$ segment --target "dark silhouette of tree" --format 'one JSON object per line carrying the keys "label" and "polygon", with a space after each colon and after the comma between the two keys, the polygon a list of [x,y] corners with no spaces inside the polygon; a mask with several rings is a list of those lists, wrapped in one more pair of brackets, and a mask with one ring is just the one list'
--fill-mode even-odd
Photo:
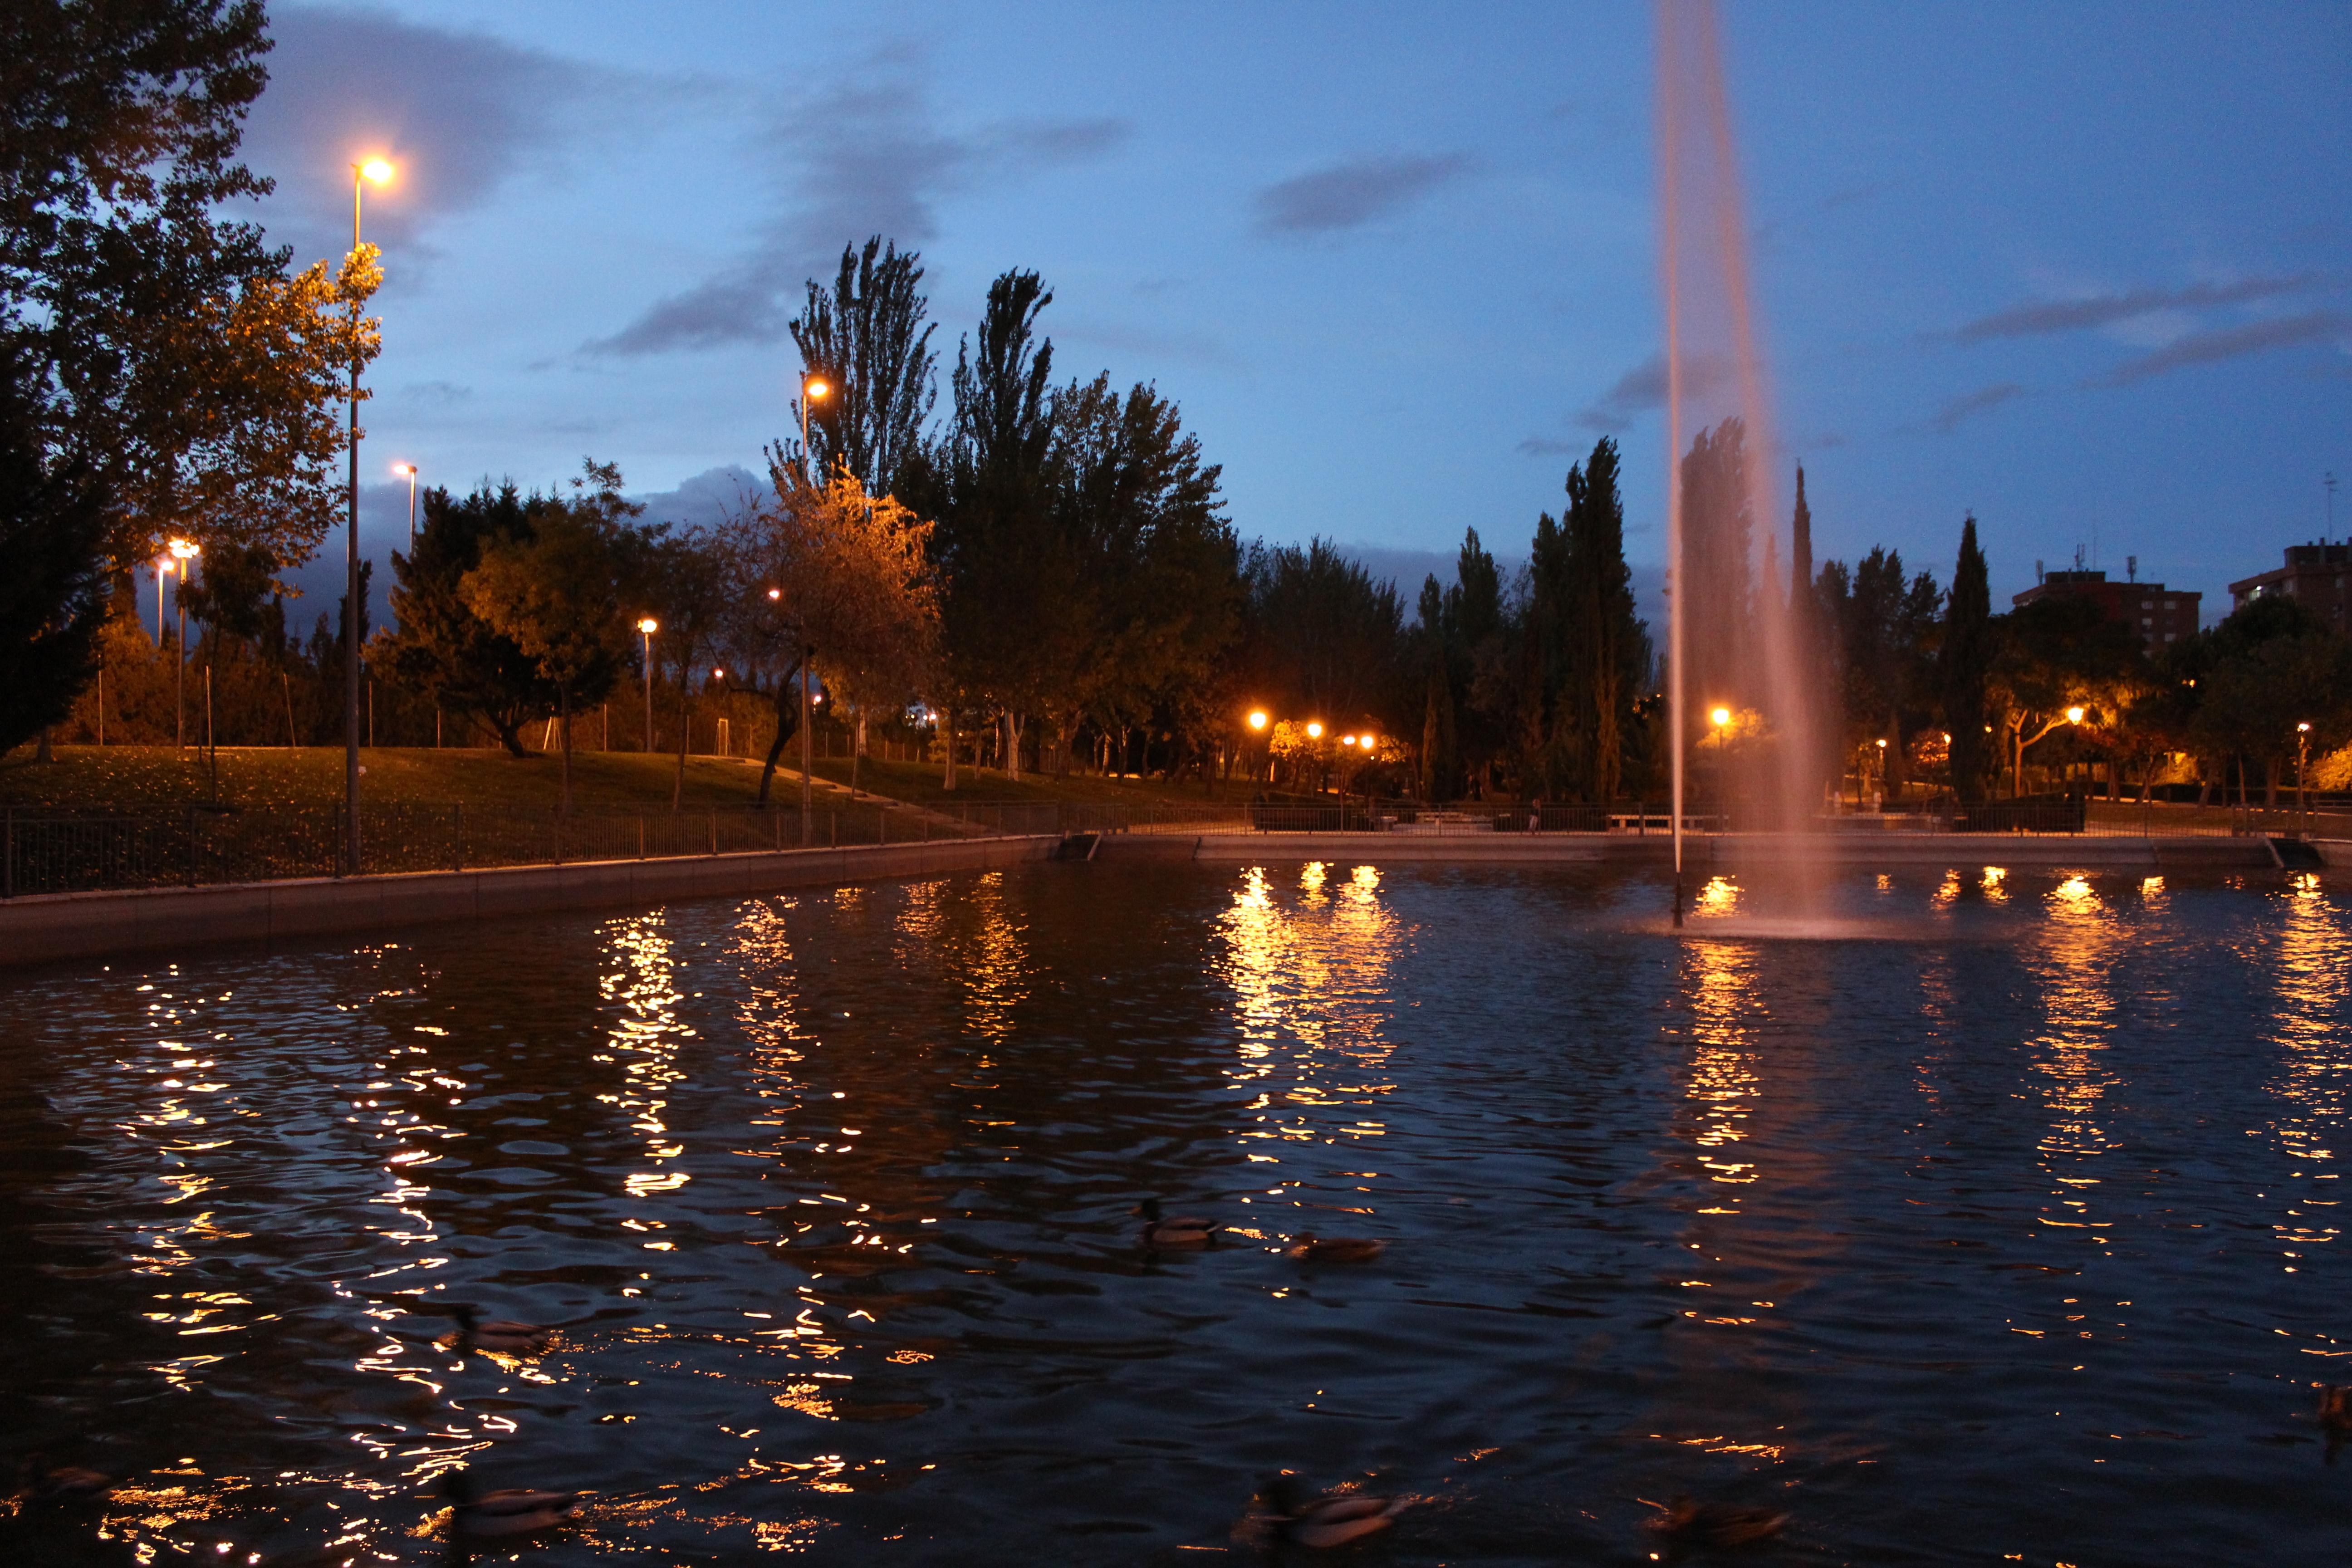
{"label": "dark silhouette of tree", "polygon": [[1971,804],[1983,800],[1995,763],[1989,725],[1987,689],[1995,650],[1987,562],[1979,545],[1973,514],[1966,516],[1937,658],[1943,720],[1949,733],[1949,777],[1958,799]]}
{"label": "dark silhouette of tree", "polygon": [[869,494],[896,494],[906,467],[920,445],[937,397],[933,376],[937,355],[929,347],[934,326],[925,321],[928,301],[919,288],[924,274],[916,251],[902,253],[876,235],[860,250],[845,246],[830,291],[810,280],[803,312],[789,324],[807,374],[824,376],[833,390],[810,409],[810,437],[817,482],[845,464]]}
{"label": "dark silhouette of tree", "polygon": [[1635,705],[1646,689],[1651,656],[1646,628],[1639,617],[1624,553],[1622,505],[1619,489],[1619,454],[1614,441],[1603,437],[1586,461],[1570,470],[1561,566],[1563,607],[1561,643],[1562,706],[1554,726],[1567,740],[1570,784],[1582,798],[1604,804],[1616,798],[1623,784],[1626,738],[1635,721]]}
{"label": "dark silhouette of tree", "polygon": [[395,579],[389,603],[398,626],[376,644],[375,666],[413,690],[428,693],[453,718],[481,721],[515,758],[530,754],[521,740],[521,726],[553,710],[559,694],[520,644],[478,615],[462,592],[463,581],[480,563],[486,551],[529,542],[535,533],[535,515],[548,505],[546,498],[522,494],[510,481],[493,490],[487,484],[457,501],[441,488],[423,494],[421,529],[409,552],[392,555]]}
{"label": "dark silhouette of tree", "polygon": [[1753,576],[1750,566],[1753,525],[1745,473],[1744,426],[1736,416],[1699,434],[1682,461],[1683,580],[1670,585],[1684,616],[1685,689],[1692,711],[1700,712],[1718,703],[1750,708],[1760,704],[1760,669],[1755,653]]}
{"label": "dark silhouette of tree", "polygon": [[0,754],[63,721],[97,668],[99,634],[107,618],[108,595],[101,549],[107,517],[103,489],[88,464],[70,457],[52,458],[43,438],[37,394],[31,383],[30,356],[21,345],[0,338]]}

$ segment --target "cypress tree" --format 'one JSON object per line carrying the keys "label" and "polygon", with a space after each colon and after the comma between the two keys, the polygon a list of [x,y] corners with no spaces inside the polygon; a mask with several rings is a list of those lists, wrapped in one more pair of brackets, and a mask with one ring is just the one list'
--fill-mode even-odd
{"label": "cypress tree", "polygon": [[1963,803],[1983,800],[1992,752],[1985,729],[1986,689],[1994,647],[1987,563],[1979,545],[1973,514],[1965,518],[1953,584],[1947,604],[1938,672],[1946,723],[1950,735],[1949,763],[1953,788]]}

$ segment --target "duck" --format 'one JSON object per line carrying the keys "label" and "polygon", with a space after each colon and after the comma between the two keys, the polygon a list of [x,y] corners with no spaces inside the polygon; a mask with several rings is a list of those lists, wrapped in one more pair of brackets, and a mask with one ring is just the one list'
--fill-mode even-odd
{"label": "duck", "polygon": [[1372,1261],[1381,1256],[1387,1245],[1385,1241],[1367,1238],[1319,1237],[1311,1233],[1301,1233],[1286,1250],[1286,1256],[1302,1261],[1347,1263]]}
{"label": "duck", "polygon": [[2352,1385],[2322,1385],[2317,1416],[2321,1425],[2332,1432],[2352,1434]]}
{"label": "duck", "polygon": [[1145,1247],[1155,1248],[1192,1248],[1213,1245],[1215,1234],[1221,1227],[1218,1223],[1197,1217],[1165,1217],[1158,1197],[1146,1197],[1131,1213],[1142,1217],[1141,1241]]}
{"label": "duck", "polygon": [[1685,1498],[1668,1504],[1649,1504],[1660,1510],[1650,1528],[1687,1543],[1713,1547],[1731,1547],[1760,1542],[1780,1533],[1791,1521],[1792,1515],[1785,1511],[1719,1502],[1696,1503]]}
{"label": "duck", "polygon": [[484,1492],[471,1471],[459,1468],[444,1473],[443,1490],[453,1502],[453,1523],[458,1532],[478,1537],[523,1534],[549,1528],[568,1519],[581,1500],[575,1492],[512,1489]]}
{"label": "duck", "polygon": [[1275,1537],[1315,1551],[1338,1546],[1389,1528],[1394,1517],[1409,1505],[1412,1500],[1350,1492],[1311,1494],[1299,1476],[1286,1470],[1265,1479],[1257,1494],[1270,1510],[1269,1525]]}
{"label": "duck", "polygon": [[19,1464],[16,1498],[37,1502],[66,1502],[93,1500],[109,1496],[116,1484],[112,1479],[94,1470],[77,1467],[51,1468],[40,1453],[28,1454]]}
{"label": "duck", "polygon": [[458,1330],[435,1342],[444,1348],[462,1350],[468,1349],[515,1355],[535,1355],[544,1351],[553,1336],[553,1331],[542,1326],[506,1320],[481,1320],[473,1307],[459,1302],[447,1309],[458,1322]]}

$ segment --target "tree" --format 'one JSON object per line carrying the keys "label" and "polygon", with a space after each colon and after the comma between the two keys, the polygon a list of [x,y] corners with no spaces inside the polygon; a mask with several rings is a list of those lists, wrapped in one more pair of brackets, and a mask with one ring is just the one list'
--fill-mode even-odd
{"label": "tree", "polygon": [[500,539],[487,544],[478,563],[460,581],[460,594],[474,614],[535,661],[537,673],[556,689],[562,758],[562,810],[572,808],[570,717],[578,707],[598,701],[609,691],[625,661],[627,633],[619,613],[616,554],[625,521],[643,510],[621,498],[619,469],[590,461],[577,489],[593,482],[594,491],[539,510],[530,540]]}
{"label": "tree", "polygon": [[825,377],[834,393],[811,407],[810,439],[818,476],[845,466],[870,493],[893,493],[919,448],[936,398],[933,376],[936,355],[928,346],[934,328],[924,321],[928,301],[918,289],[923,275],[917,252],[900,253],[877,235],[859,252],[845,245],[830,294],[810,280],[805,305],[790,327],[807,374]]}
{"label": "tree", "polygon": [[489,552],[528,545],[535,538],[536,521],[554,501],[535,494],[526,499],[510,481],[493,490],[486,484],[458,501],[438,488],[424,492],[422,527],[409,552],[392,555],[396,582],[389,599],[397,627],[378,640],[375,665],[412,689],[430,692],[436,704],[453,715],[484,722],[514,758],[530,754],[521,739],[522,725],[556,709],[560,695],[522,645],[477,612],[464,592],[464,582]]}
{"label": "tree", "polygon": [[1568,783],[1584,799],[1605,804],[1617,797],[1623,781],[1625,743],[1650,670],[1650,646],[1646,627],[1638,616],[1623,548],[1623,515],[1618,483],[1619,454],[1614,441],[1602,437],[1585,463],[1570,468],[1560,559],[1560,699],[1554,732],[1570,740],[1561,749],[1573,761]]}
{"label": "tree", "polygon": [[814,672],[822,658],[828,681],[871,700],[919,689],[931,666],[939,626],[938,595],[927,553],[933,526],[891,497],[869,497],[853,474],[840,472],[821,489],[803,485],[780,455],[771,455],[776,497],[758,511],[741,545],[745,592],[735,635],[791,671],[779,682],[780,731],[763,769],[760,798],[764,805],[785,733],[781,710],[789,690],[804,705],[802,717],[803,838],[812,805],[805,709]]}
{"label": "tree", "polygon": [[1015,269],[992,281],[975,338],[960,342],[950,430],[911,477],[905,499],[913,510],[937,520],[932,555],[945,591],[941,605],[946,658],[941,681],[950,731],[958,702],[994,706],[1001,715],[1006,770],[1019,771],[1019,718],[1044,696],[1066,639],[1043,637],[1032,617],[1066,577],[1067,558],[1054,537],[1048,464],[1055,432],[1051,386],[1052,344],[1036,334],[1036,320],[1053,298],[1036,273]]}
{"label": "tree", "polygon": [[1753,527],[1745,468],[1744,426],[1736,416],[1700,432],[1681,461],[1682,580],[1670,584],[1684,619],[1685,691],[1695,711],[1726,701],[1735,707],[1758,707],[1761,695],[1754,628],[1754,597],[1750,558]]}
{"label": "tree", "polygon": [[[698,528],[672,531],[663,527],[641,536],[616,574],[629,586],[637,607],[651,614],[660,626],[655,660],[667,657],[677,686],[677,739],[672,795],[673,811],[681,805],[686,757],[688,752],[690,680],[724,639],[726,628],[746,588],[735,561],[716,535]],[[757,679],[747,669],[740,684],[756,685]],[[650,683],[655,672],[650,667],[643,673]]]}
{"label": "tree", "polygon": [[165,532],[267,548],[280,564],[307,557],[335,512],[332,463],[344,439],[334,412],[346,374],[375,353],[375,325],[357,315],[375,279],[373,250],[288,279],[285,251],[267,248],[259,226],[219,216],[225,205],[266,195],[270,185],[235,161],[242,118],[267,81],[265,14],[257,0],[120,0],[101,5],[35,3],[0,12],[0,334],[26,356],[46,458],[87,466],[100,482],[107,510],[102,550],[119,564],[146,557]]}
{"label": "tree", "polygon": [[1989,672],[1987,691],[2007,739],[2013,793],[2023,794],[2023,752],[2068,722],[2068,708],[2116,710],[2137,681],[2143,659],[2137,637],[2128,626],[2105,616],[2095,601],[2069,595],[2040,597],[1994,619],[1997,650]]}
{"label": "tree", "polygon": [[1983,800],[1993,763],[1988,726],[1988,689],[1994,652],[1988,564],[1979,545],[1973,514],[1965,517],[1952,588],[1948,600],[1937,664],[1944,721],[1951,737],[1948,765],[1952,789],[1961,802],[1974,804]]}
{"label": "tree", "polygon": [[2212,762],[2235,756],[2263,764],[2266,804],[2275,805],[2279,775],[2287,758],[2297,755],[2299,737],[2321,754],[2342,742],[2352,721],[2352,647],[2301,602],[2284,595],[2263,595],[2239,608],[2219,625],[2191,639],[2172,667],[2192,696],[2183,732],[2192,747]]}
{"label": "tree", "polygon": [[107,512],[101,483],[85,462],[47,453],[39,428],[39,407],[23,345],[0,339],[0,559],[7,567],[0,575],[0,755],[65,719],[97,668],[99,635],[108,614],[107,583],[100,552]]}

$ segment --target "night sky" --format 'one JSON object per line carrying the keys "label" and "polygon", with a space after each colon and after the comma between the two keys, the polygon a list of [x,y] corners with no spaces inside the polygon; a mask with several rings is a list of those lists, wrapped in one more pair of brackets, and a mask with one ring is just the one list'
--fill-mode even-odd
{"label": "night sky", "polygon": [[[261,216],[299,265],[348,244],[350,162],[386,151],[402,176],[369,202],[367,237],[386,247],[385,333],[362,458],[372,542],[404,531],[405,494],[388,467],[413,458],[429,483],[560,482],[588,455],[616,461],[658,515],[698,516],[759,468],[761,445],[785,431],[795,357],[783,324],[845,243],[878,232],[922,252],[945,370],[993,274],[1017,265],[1045,275],[1058,374],[1156,381],[1202,437],[1244,537],[1339,539],[1412,582],[1475,525],[1500,555],[1521,556],[1538,510],[1559,510],[1565,468],[1604,432],[1626,448],[1631,555],[1660,562],[1664,481],[1651,17],[1646,6],[633,4],[413,2],[365,8],[274,6],[273,83],[249,124],[247,161],[278,183]],[[2319,5],[1740,5],[1727,8],[1727,60],[1783,461],[1803,459],[1821,552],[1849,557],[1882,542],[1948,580],[1962,513],[1979,517],[2000,598],[2084,550],[2227,605],[2224,586],[2326,529],[2325,472],[2352,477],[2352,9]]]}

